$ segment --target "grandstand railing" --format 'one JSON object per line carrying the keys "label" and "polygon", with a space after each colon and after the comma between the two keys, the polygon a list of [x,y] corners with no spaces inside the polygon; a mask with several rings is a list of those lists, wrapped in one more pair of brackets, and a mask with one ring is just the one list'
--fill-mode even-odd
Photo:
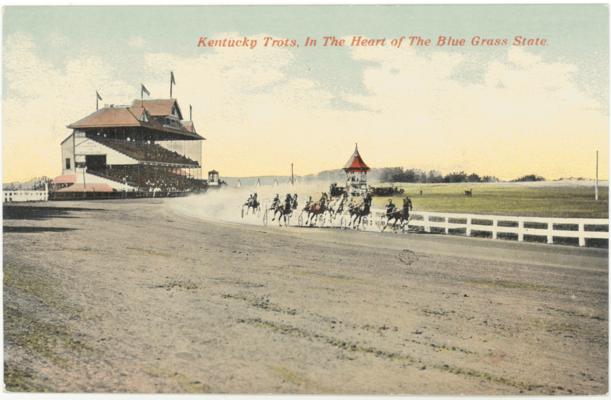
{"label": "grandstand railing", "polygon": [[[493,239],[504,239],[521,241],[538,241],[550,244],[559,243],[566,243],[568,239],[576,239],[579,246],[586,246],[589,240],[609,240],[609,219],[581,218],[551,218],[491,215],[444,213],[418,211],[411,213],[408,226],[425,232],[464,235],[468,236],[487,237]],[[373,209],[373,220],[379,222],[385,218],[385,209]]]}

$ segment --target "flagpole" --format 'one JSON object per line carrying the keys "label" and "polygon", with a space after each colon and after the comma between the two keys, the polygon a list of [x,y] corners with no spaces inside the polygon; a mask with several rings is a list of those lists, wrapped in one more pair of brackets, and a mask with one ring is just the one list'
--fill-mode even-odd
{"label": "flagpole", "polygon": [[599,184],[598,174],[599,170],[598,165],[598,150],[596,150],[596,168],[595,187],[595,200],[598,201],[599,197],[599,192],[598,188]]}
{"label": "flagpole", "polygon": [[172,74],[171,72],[170,85],[170,100],[172,97],[173,81],[172,77]]}

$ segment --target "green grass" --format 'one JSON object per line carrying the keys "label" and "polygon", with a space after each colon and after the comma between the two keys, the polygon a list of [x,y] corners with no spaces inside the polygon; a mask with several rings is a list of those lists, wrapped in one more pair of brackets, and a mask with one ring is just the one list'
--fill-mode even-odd
{"label": "green grass", "polygon": [[[411,197],[415,211],[427,211],[457,213],[467,213],[524,216],[587,218],[608,218],[608,187],[600,187],[599,192],[599,201],[594,200],[594,187],[571,185],[554,185],[484,184],[464,184],[398,184],[394,186],[405,188],[405,194]],[[374,197],[374,207],[383,207],[387,202],[389,197]],[[394,196],[393,201],[398,207],[402,205],[401,196]],[[464,196],[464,190],[473,189],[472,197]],[[389,186],[382,184],[374,184],[374,186]],[[420,197],[420,189],[424,193]]]}

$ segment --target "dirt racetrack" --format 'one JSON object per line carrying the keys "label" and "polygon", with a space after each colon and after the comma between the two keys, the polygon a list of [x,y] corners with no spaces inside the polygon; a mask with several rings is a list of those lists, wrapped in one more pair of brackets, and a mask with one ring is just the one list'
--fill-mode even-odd
{"label": "dirt racetrack", "polygon": [[35,391],[276,393],[487,394],[600,394],[608,392],[608,252],[603,250],[416,234],[402,235],[333,230],[265,227],[194,219],[178,214],[164,204],[174,200],[151,200],[44,203],[4,207],[4,288],[5,380],[8,390]]}

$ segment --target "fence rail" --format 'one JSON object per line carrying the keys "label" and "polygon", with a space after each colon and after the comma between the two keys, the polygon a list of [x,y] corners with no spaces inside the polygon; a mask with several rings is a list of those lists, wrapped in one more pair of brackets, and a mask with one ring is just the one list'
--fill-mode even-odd
{"label": "fence rail", "polygon": [[3,203],[20,202],[48,201],[48,190],[11,190],[9,191],[3,191]]}
{"label": "fence rail", "polygon": [[[463,214],[427,212],[413,212],[408,226],[421,228],[426,232],[437,231],[441,233],[450,234],[452,230],[464,230],[465,236],[475,236],[474,233],[488,235],[493,239],[512,235],[519,241],[524,241],[525,236],[542,237],[548,244],[556,243],[558,238],[577,238],[579,246],[586,246],[586,239],[609,239],[609,219],[524,217],[491,215]],[[373,211],[373,219],[377,221],[385,218],[385,211],[380,208]]]}

